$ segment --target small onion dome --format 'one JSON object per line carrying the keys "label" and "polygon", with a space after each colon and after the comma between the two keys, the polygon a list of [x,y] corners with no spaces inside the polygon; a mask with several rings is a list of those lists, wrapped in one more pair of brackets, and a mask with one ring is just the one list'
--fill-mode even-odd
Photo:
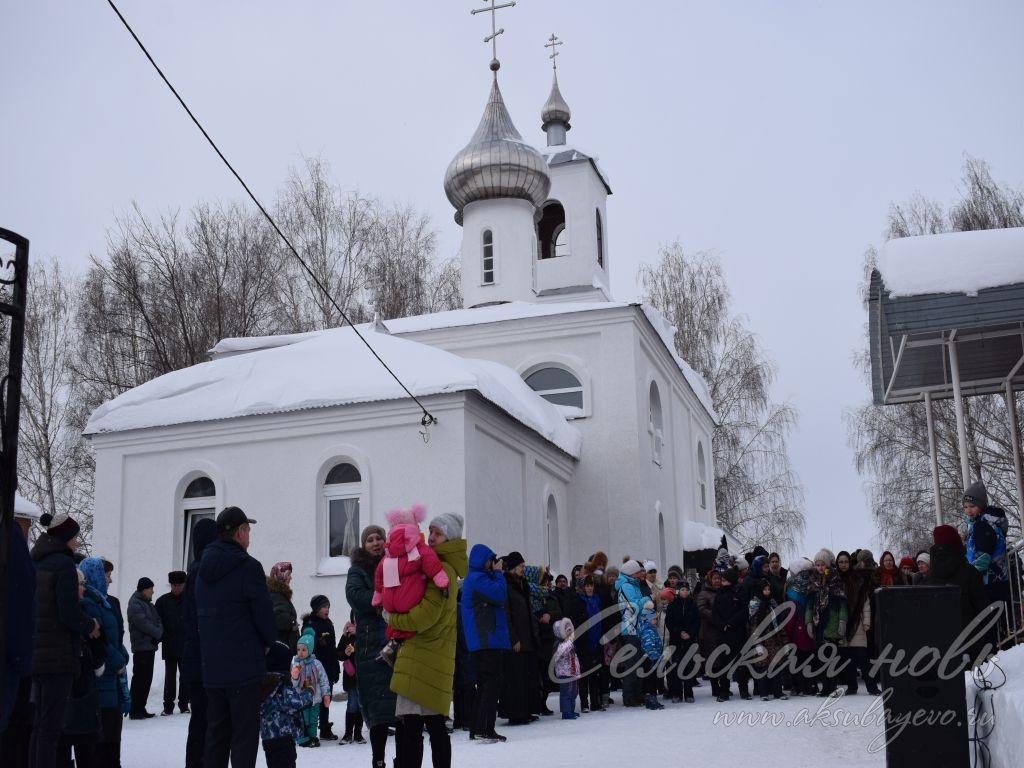
{"label": "small onion dome", "polygon": [[524,141],[512,122],[495,78],[481,121],[469,143],[452,160],[445,174],[444,187],[447,197],[456,210],[455,220],[460,223],[462,211],[469,203],[486,199],[516,198],[528,200],[538,207],[546,200],[550,189],[550,181],[545,160],[536,149]]}
{"label": "small onion dome", "polygon": [[564,123],[565,130],[569,130],[571,114],[570,109],[559,90],[557,77],[555,73],[550,94],[542,109],[542,130],[546,130],[551,123]]}

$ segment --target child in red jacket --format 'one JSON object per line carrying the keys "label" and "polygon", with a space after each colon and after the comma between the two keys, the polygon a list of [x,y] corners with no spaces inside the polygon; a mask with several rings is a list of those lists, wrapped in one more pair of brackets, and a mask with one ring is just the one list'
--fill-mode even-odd
{"label": "child in red jacket", "polygon": [[[375,574],[375,590],[371,605],[380,606],[389,613],[407,613],[421,601],[425,593],[427,577],[432,579],[436,586],[447,594],[449,580],[435,552],[425,542],[418,525],[425,519],[425,508],[421,505],[415,505],[406,510],[398,509],[387,513],[390,528],[385,547],[385,556],[378,565]],[[389,664],[393,664],[402,641],[411,637],[416,633],[396,630],[388,626],[386,632],[388,642],[380,653],[380,658]]]}

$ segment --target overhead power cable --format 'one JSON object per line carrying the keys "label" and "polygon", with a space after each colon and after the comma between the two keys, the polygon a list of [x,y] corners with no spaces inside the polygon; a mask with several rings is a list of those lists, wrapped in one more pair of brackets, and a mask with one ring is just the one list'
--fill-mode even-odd
{"label": "overhead power cable", "polygon": [[427,427],[436,423],[436,419],[381,357],[335,300],[326,287],[301,256],[285,234],[226,157],[161,69],[139,37],[112,0],[106,0],[110,6],[158,74],[203,136],[244,190],[314,283],[366,347],[383,367],[422,411],[421,425]]}

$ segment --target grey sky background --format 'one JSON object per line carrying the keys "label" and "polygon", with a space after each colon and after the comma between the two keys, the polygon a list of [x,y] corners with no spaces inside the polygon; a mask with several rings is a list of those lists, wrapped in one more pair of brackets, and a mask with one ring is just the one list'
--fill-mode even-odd
{"label": "grey sky background", "polygon": [[[988,161],[999,181],[1024,187],[1023,3],[861,0],[842,2],[617,2],[590,0],[519,0],[515,8],[499,12],[500,85],[515,123],[526,140],[543,145],[539,115],[552,75],[543,43],[553,31],[563,39],[558,79],[573,116],[569,142],[598,157],[613,186],[606,227],[614,293],[619,300],[637,296],[637,266],[655,260],[660,246],[678,239],[687,250],[715,250],[723,260],[737,311],[746,314],[778,368],[775,398],[795,403],[802,421],[790,447],[807,496],[805,550],[879,545],[847,442],[843,412],[870,398],[852,359],[864,342],[864,316],[858,292],[864,251],[881,240],[889,205],[918,191],[945,204],[955,199],[965,151]],[[441,187],[446,163],[472,136],[489,87],[489,16],[468,14],[483,1],[392,2],[123,0],[118,4],[164,70],[257,194],[267,202],[304,154],[326,157],[340,187],[412,204],[431,215],[440,233],[440,256],[456,255],[461,237]],[[149,214],[243,195],[102,0],[10,2],[0,12],[5,40],[0,48],[1,154],[0,224],[30,238],[34,258],[53,255],[72,268],[84,270],[89,255],[105,252],[107,230],[133,199]]]}

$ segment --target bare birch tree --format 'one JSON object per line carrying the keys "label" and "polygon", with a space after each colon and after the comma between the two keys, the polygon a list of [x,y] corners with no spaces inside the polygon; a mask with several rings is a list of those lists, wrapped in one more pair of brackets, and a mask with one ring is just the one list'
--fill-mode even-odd
{"label": "bare birch tree", "polygon": [[[865,405],[846,414],[849,441],[855,452],[856,469],[865,477],[868,499],[883,540],[895,548],[911,552],[929,546],[935,515],[925,410],[923,404],[913,403],[888,406]],[[915,193],[906,203],[891,206],[885,239],[947,232],[1024,226],[1024,192],[994,182],[986,162],[967,156],[964,164],[961,197],[946,213],[940,204]],[[1007,510],[1012,532],[1020,536],[1021,510],[1017,509],[1008,411],[1001,395],[967,398],[968,460],[973,476],[982,478],[988,487],[990,499]],[[956,423],[952,400],[933,402],[942,509],[945,520],[959,520],[963,493]],[[877,261],[877,251],[868,248],[862,290],[866,303],[868,278]],[[866,348],[857,357],[867,386],[870,381],[870,363]],[[1020,396],[1015,403],[1019,420],[1024,419]]]}
{"label": "bare birch tree", "polygon": [[757,544],[786,553],[794,550],[805,527],[802,490],[787,453],[787,438],[797,421],[797,414],[789,404],[773,403],[769,394],[775,371],[743,317],[731,315],[729,290],[718,258],[712,253],[686,254],[678,242],[663,250],[658,265],[641,267],[640,276],[646,298],[677,328],[675,343],[678,353],[706,379],[720,422],[712,439],[718,524],[748,549]]}
{"label": "bare birch tree", "polygon": [[93,463],[91,455],[82,443],[81,432],[86,415],[82,404],[80,382],[71,364],[77,341],[75,324],[76,281],[61,269],[55,260],[36,261],[30,269],[23,366],[22,399],[19,444],[19,489],[20,493],[50,515],[71,514],[82,526],[82,540],[88,552],[91,532],[91,511],[93,492]]}

